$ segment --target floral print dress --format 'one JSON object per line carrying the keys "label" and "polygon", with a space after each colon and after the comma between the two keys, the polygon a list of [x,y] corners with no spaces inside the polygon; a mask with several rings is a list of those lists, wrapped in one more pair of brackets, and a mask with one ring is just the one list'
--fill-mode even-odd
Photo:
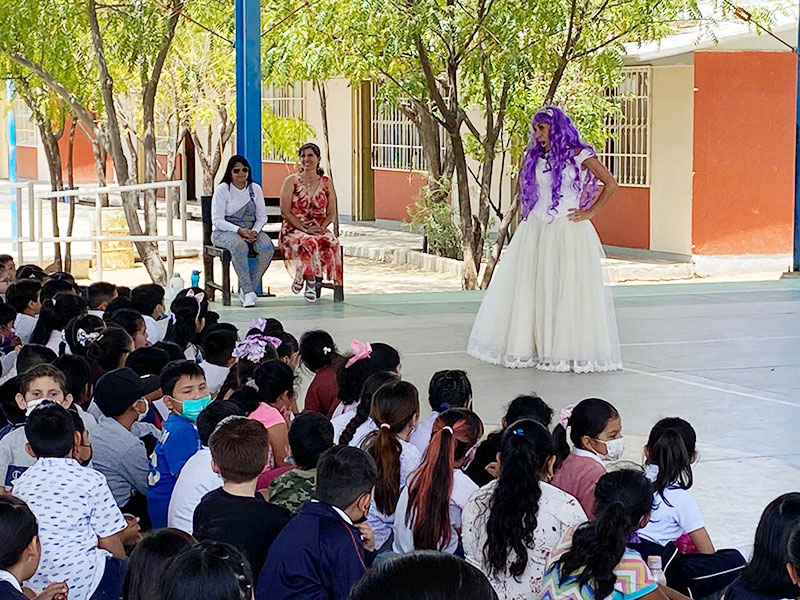
{"label": "floral print dress", "polygon": [[[335,285],[342,285],[343,268],[339,242],[335,235],[327,230],[322,234],[308,234],[294,228],[288,221],[284,220],[280,235],[279,246],[283,253],[285,266],[295,280],[310,279],[317,277],[333,281]],[[319,225],[326,219],[329,196],[329,178],[323,175],[314,193],[310,195],[297,176],[294,177],[291,205],[291,213],[302,222],[308,224],[315,223]]]}

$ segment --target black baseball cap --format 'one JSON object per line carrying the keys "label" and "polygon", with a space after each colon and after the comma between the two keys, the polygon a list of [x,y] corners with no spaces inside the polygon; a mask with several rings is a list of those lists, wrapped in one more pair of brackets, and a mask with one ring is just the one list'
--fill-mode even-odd
{"label": "black baseball cap", "polygon": [[105,416],[113,418],[121,415],[138,400],[157,390],[162,386],[158,375],[147,375],[141,376],[127,366],[105,373],[97,382],[94,389],[94,402]]}

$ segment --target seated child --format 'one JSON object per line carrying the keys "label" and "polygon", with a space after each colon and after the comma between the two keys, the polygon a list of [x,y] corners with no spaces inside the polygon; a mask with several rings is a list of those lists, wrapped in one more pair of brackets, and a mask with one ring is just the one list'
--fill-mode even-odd
{"label": "seated child", "polygon": [[227,377],[231,367],[236,361],[233,354],[237,341],[236,334],[226,329],[218,328],[209,333],[204,339],[203,348],[205,361],[200,365],[205,373],[209,391],[212,396],[216,397]]}
{"label": "seated child", "polygon": [[163,574],[163,583],[160,594],[155,596],[142,596],[143,599],[158,598],[162,600],[252,600],[254,582],[250,567],[241,552],[229,544],[206,540],[183,551],[171,561]]}
{"label": "seated child", "polygon": [[508,426],[521,419],[531,419],[542,424],[549,430],[553,415],[553,411],[538,395],[520,395],[509,404],[504,415],[501,420],[502,429],[491,433],[478,445],[473,458],[465,470],[466,474],[478,487],[482,487],[498,477],[499,465],[497,458],[503,433]]}
{"label": "seated child", "polygon": [[17,313],[15,321],[15,333],[23,345],[29,343],[41,308],[40,296],[41,284],[34,280],[23,280],[11,284],[6,293],[6,301]]}
{"label": "seated child", "polygon": [[444,370],[435,373],[430,380],[428,392],[428,401],[432,410],[431,415],[419,424],[412,434],[409,441],[417,447],[420,452],[424,453],[430,441],[433,425],[439,414],[451,408],[462,408],[471,409],[472,401],[472,386],[465,371],[457,370]]}
{"label": "seated child", "polygon": [[118,296],[116,285],[106,282],[95,282],[88,286],[87,293],[88,309],[88,313],[102,319],[109,303]]}
{"label": "seated child", "polygon": [[105,320],[108,325],[114,325],[123,329],[130,335],[133,340],[134,350],[144,347],[149,345],[147,334],[146,325],[143,316],[137,310],[130,308],[122,308],[115,311]]}
{"label": "seated child", "polygon": [[136,546],[131,553],[127,563],[123,585],[123,599],[128,600],[154,600],[161,598],[161,587],[164,580],[164,573],[178,555],[196,544],[196,540],[190,535],[180,530],[166,528],[152,532],[144,537]]}
{"label": "seated child", "polygon": [[196,295],[190,288],[189,292],[193,295],[180,295],[173,300],[170,306],[171,313],[164,340],[176,343],[182,350],[186,359],[201,363],[204,359],[203,354],[197,344],[199,337],[205,326],[205,317],[208,310],[208,303],[201,292]]}
{"label": "seated child", "polygon": [[258,389],[261,400],[259,407],[249,414],[249,418],[261,422],[267,429],[269,433],[269,445],[270,453],[267,463],[268,470],[284,467],[289,453],[288,440],[288,426],[282,412],[291,406],[295,393],[295,375],[291,368],[283,362],[276,360],[270,360],[259,364],[254,373],[254,380]]}
{"label": "seated child", "polygon": [[33,589],[42,590],[52,583],[67,582],[70,600],[87,600],[94,597],[118,597],[121,592],[125,556],[121,534],[128,526],[114,500],[104,476],[93,469],[81,467],[72,457],[74,444],[79,443],[73,419],[68,411],[58,404],[48,402],[32,411],[25,426],[29,452],[38,459],[36,463],[21,475],[14,488],[14,495],[26,502],[38,520],[42,552],[42,560],[36,573],[28,582]]}
{"label": "seated child", "polygon": [[208,392],[203,371],[194,361],[182,360],[169,363],[161,372],[160,378],[164,395],[164,402],[170,413],[163,426],[162,435],[152,456],[148,481],[148,511],[154,529],[166,526],[169,502],[178,476],[185,463],[200,449],[201,444],[195,423],[199,415],[212,401]]}
{"label": "seated child", "polygon": [[447,409],[439,415],[434,423],[429,447],[420,466],[409,478],[409,483],[401,492],[397,505],[393,529],[394,537],[392,550],[396,553],[407,553],[417,550],[433,550],[456,554],[460,549],[461,521],[462,511],[468,500],[479,488],[463,473],[462,468],[470,452],[483,434],[483,425],[480,419],[474,412],[461,408]]}
{"label": "seated child", "polygon": [[131,430],[140,417],[148,412],[148,405],[145,396],[161,386],[156,375],[141,377],[129,368],[121,368],[107,373],[98,380],[95,388],[94,401],[102,415],[92,432],[94,467],[105,476],[117,504],[125,512],[140,518],[143,531],[149,529],[149,520],[147,515],[146,498],[148,490],[149,458],[145,445]]}
{"label": "seated child", "polygon": [[15,332],[15,324],[17,313],[13,307],[5,303],[0,305],[0,375],[4,375],[10,371],[15,365],[17,356],[15,350],[21,343]]}
{"label": "seated child", "polygon": [[212,467],[224,480],[223,486],[205,495],[195,510],[193,520],[193,534],[200,542],[207,539],[228,543],[239,549],[246,556],[253,571],[260,572],[272,543],[292,516],[287,509],[268,503],[261,494],[256,493],[257,481],[266,464],[268,453],[268,432],[261,423],[245,418],[232,418],[222,423],[212,435],[209,443],[212,460]]}
{"label": "seated child", "polygon": [[299,514],[292,519],[274,541],[256,586],[255,600],[271,600],[275,598],[329,598],[333,600],[346,600],[352,587],[365,573],[373,561],[375,545],[371,530],[364,520],[369,510],[373,487],[377,479],[377,470],[374,460],[361,449],[344,446],[337,446],[326,452],[320,459],[317,471],[316,501],[305,503]]}
{"label": "seated child", "polygon": [[[0,597],[4,600],[29,600],[28,596],[22,592],[22,584],[32,577],[37,570],[41,561],[41,546],[36,518],[26,504],[18,498],[7,495],[0,497],[0,544],[3,549],[0,553]],[[68,586],[63,582],[50,584],[35,600],[67,600]]]}
{"label": "seated child", "polygon": [[[610,403],[598,398],[590,398],[582,401],[575,406],[562,410],[559,421],[553,432],[556,456],[555,474],[551,483],[576,498],[590,520],[594,513],[594,488],[597,482],[606,472],[605,463],[621,460],[624,449],[624,439],[622,435],[622,425],[619,413]],[[567,439],[567,428],[573,447],[571,451]]]}
{"label": "seated child", "polygon": [[627,546],[631,534],[648,521],[653,499],[652,487],[642,473],[631,469],[624,469],[601,476],[596,487],[595,519],[568,531],[552,552],[541,586],[540,600],[593,600],[597,598],[609,598],[615,600],[645,599],[650,600],[675,600],[683,596],[658,585],[642,556]]}
{"label": "seated child", "polygon": [[[689,423],[679,418],[664,418],[652,428],[645,449],[645,474],[653,483],[655,494],[651,519],[638,531],[639,543],[631,545],[644,556],[662,556],[667,582],[670,587],[693,597],[705,597],[723,590],[734,581],[745,564],[745,559],[738,550],[716,550],[705,527],[704,519],[690,489],[693,484],[692,464],[696,459],[696,433]],[[687,534],[697,553],[677,554],[673,545]]]}
{"label": "seated child", "polygon": [[87,360],[82,356],[67,354],[57,358],[52,364],[61,371],[65,377],[67,393],[71,395],[73,399],[72,408],[76,410],[83,420],[86,427],[91,430],[97,425],[97,418],[88,411],[91,407],[94,388],[91,381],[91,369]]}
{"label": "seated child", "polygon": [[366,436],[378,428],[371,416],[372,401],[376,391],[386,383],[400,380],[399,376],[391,371],[379,371],[367,378],[362,388],[360,398],[355,412],[345,412],[331,420],[334,430],[334,440],[336,444],[344,444],[359,447]]}
{"label": "seated child", "polygon": [[5,294],[8,288],[16,279],[16,269],[13,257],[7,254],[0,254],[0,294]]}
{"label": "seated child", "polygon": [[269,499],[271,503],[287,508],[294,514],[298,513],[305,502],[311,499],[315,491],[316,471],[320,456],[333,446],[333,428],[329,420],[318,412],[304,412],[296,417],[289,428],[288,441],[296,468],[280,475],[272,481],[269,487]]}
{"label": "seated child", "polygon": [[7,424],[0,432],[0,440],[13,431],[18,428],[24,426],[26,418],[26,413],[16,404],[16,395],[20,393],[19,381],[19,377],[14,377],[0,385],[0,409],[6,418]]}
{"label": "seated child", "polygon": [[132,290],[131,299],[135,309],[141,313],[144,319],[146,325],[147,339],[150,344],[154,344],[163,340],[166,331],[165,326],[160,321],[166,313],[165,298],[165,291],[163,287],[157,284],[150,283],[137,286]]}
{"label": "seated child", "polygon": [[344,363],[344,359],[339,353],[333,340],[329,333],[321,330],[311,330],[302,335],[299,344],[299,352],[302,363],[315,374],[307,391],[303,409],[320,413],[330,417],[339,402],[338,393],[337,373]]}
{"label": "seated child", "polygon": [[356,411],[363,387],[367,379],[375,373],[385,371],[395,372],[398,376],[401,371],[401,361],[398,351],[390,345],[383,343],[363,344],[354,339],[351,345],[351,353],[342,358],[343,365],[337,372],[338,398],[339,404],[333,412],[332,419],[344,413]]}
{"label": "seated child", "polygon": [[[39,364],[29,370],[19,377],[20,390],[15,399],[19,409],[25,411],[27,418],[35,407],[47,400],[59,403],[65,408],[69,408],[72,403],[72,397],[66,391],[64,374],[51,364]],[[27,440],[25,427],[18,427],[6,435],[0,442],[0,483],[6,491],[10,491],[16,479],[35,463],[35,459],[26,451]]]}
{"label": "seated child", "polygon": [[193,516],[197,506],[205,495],[223,485],[223,480],[212,468],[209,441],[212,434],[223,420],[233,416],[246,416],[240,406],[233,401],[214,401],[200,413],[197,419],[197,427],[202,447],[188,460],[181,471],[174,488],[168,510],[168,527],[178,529],[191,534],[193,530]]}

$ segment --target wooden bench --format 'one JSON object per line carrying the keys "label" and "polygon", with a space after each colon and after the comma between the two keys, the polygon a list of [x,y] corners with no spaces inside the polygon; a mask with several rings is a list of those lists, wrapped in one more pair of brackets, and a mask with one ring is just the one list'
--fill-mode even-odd
{"label": "wooden bench", "polygon": [[[203,257],[206,295],[213,302],[216,290],[221,292],[224,306],[230,306],[232,293],[231,280],[231,256],[229,251],[215,246],[211,242],[212,225],[211,212],[211,196],[201,196],[201,209],[203,228]],[[285,260],[279,245],[279,237],[283,220],[280,209],[280,197],[265,197],[265,201],[268,221],[263,231],[269,235],[274,247],[273,262]],[[337,286],[318,277],[316,283],[316,290],[317,298],[321,297],[321,292],[324,287],[333,290],[335,303],[344,301],[343,286]],[[214,281],[214,258],[220,259],[222,266],[222,282],[218,283]],[[264,292],[260,281],[256,285],[256,292],[261,297],[274,297],[269,288]],[[254,257],[255,253],[251,251],[250,258]]]}

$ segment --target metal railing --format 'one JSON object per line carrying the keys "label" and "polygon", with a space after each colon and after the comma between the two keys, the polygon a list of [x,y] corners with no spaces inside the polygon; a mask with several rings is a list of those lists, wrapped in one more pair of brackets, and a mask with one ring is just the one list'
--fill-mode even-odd
{"label": "metal railing", "polygon": [[[12,218],[13,220],[11,237],[0,237],[0,243],[14,243],[17,253],[17,264],[24,264],[23,242],[32,242],[36,241],[35,237],[34,222],[34,182],[25,182],[23,183],[0,183],[0,194],[11,191],[15,197],[12,201]],[[23,195],[27,201],[29,228],[28,236],[23,235]],[[16,235],[13,235],[13,229],[16,229]],[[22,194],[25,189],[28,194]]]}
{"label": "metal railing", "polygon": [[[187,194],[185,181],[166,181],[145,184],[121,186],[88,187],[57,191],[44,191],[36,192],[33,183],[15,184],[0,184],[0,192],[4,189],[17,189],[17,237],[0,238],[0,242],[13,242],[17,244],[18,264],[23,264],[22,242],[34,242],[38,244],[38,256],[40,266],[44,266],[44,243],[67,243],[88,242],[94,244],[96,256],[97,276],[102,280],[103,272],[102,243],[107,242],[127,241],[132,242],[167,242],[167,273],[170,278],[174,270],[174,241],[187,241]],[[179,235],[175,233],[175,212],[170,193],[165,194],[165,207],[166,235],[111,235],[102,233],[103,207],[103,196],[163,190],[177,189],[179,192],[178,216],[180,220]],[[43,203],[45,199],[84,197],[94,195],[94,208],[96,220],[95,232],[91,234],[46,236],[44,227],[45,210]],[[22,191],[27,188],[29,231],[28,236],[22,235]]]}

